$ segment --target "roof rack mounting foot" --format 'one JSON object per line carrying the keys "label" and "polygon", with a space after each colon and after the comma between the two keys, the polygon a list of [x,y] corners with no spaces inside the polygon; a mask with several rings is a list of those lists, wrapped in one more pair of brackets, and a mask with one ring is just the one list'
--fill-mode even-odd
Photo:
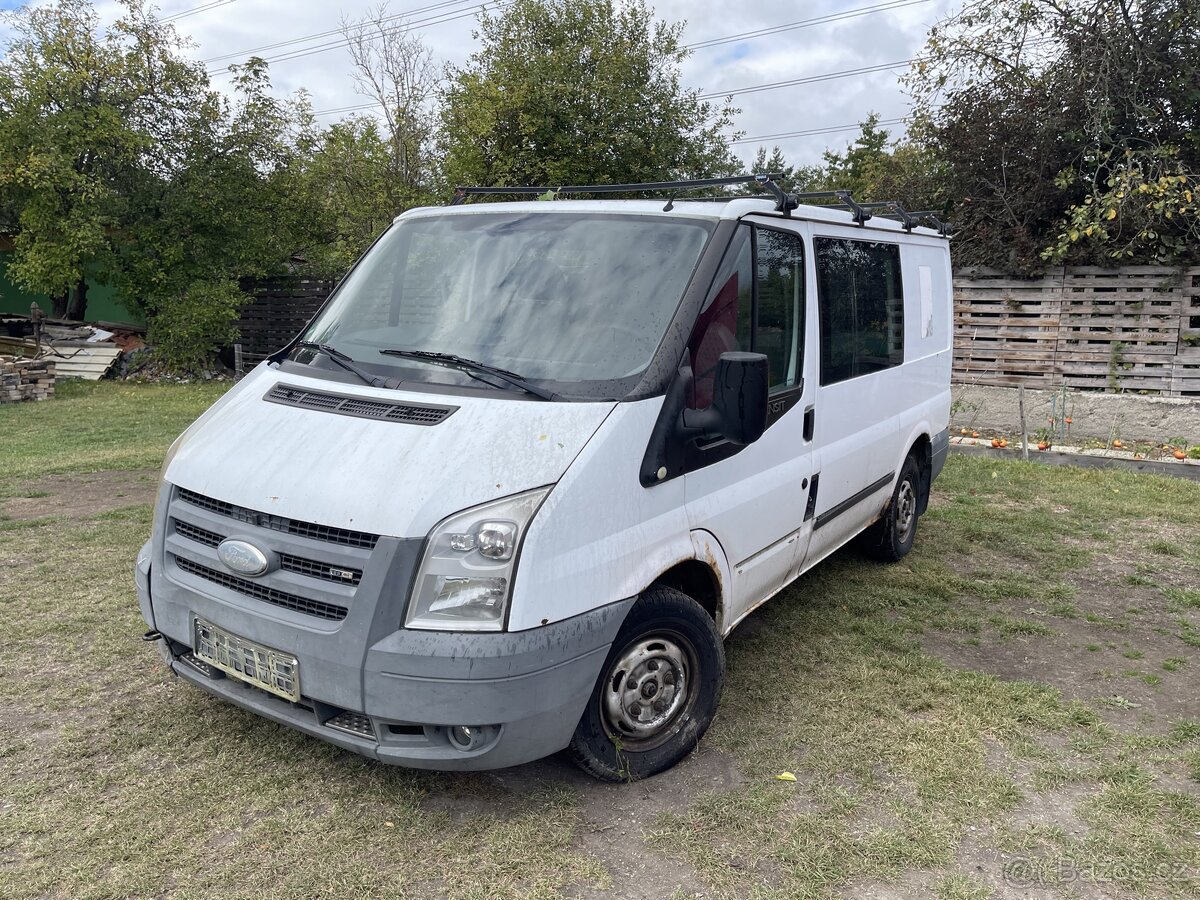
{"label": "roof rack mounting foot", "polygon": [[870,211],[865,207],[857,203],[853,198],[850,191],[846,190],[835,190],[833,193],[842,203],[850,208],[852,213],[853,219],[859,226],[865,226],[866,221],[872,217]]}
{"label": "roof rack mounting foot", "polygon": [[798,196],[783,191],[775,179],[782,176],[770,174],[760,174],[755,176],[755,181],[769,191],[776,200],[776,211],[783,212],[785,216],[790,216],[790,212],[798,207],[800,202]]}

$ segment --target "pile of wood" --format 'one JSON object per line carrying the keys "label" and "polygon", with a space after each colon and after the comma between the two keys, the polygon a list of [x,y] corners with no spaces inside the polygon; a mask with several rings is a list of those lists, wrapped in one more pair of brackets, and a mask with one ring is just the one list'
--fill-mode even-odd
{"label": "pile of wood", "polygon": [[51,359],[30,360],[13,357],[0,357],[0,404],[31,400],[44,400],[53,396],[56,377],[55,362]]}

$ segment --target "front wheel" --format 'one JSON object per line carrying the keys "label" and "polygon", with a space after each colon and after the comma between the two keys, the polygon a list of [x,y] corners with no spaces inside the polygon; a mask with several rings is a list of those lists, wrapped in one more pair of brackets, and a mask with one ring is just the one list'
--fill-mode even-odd
{"label": "front wheel", "polygon": [[609,653],[569,748],[573,761],[590,774],[605,781],[631,781],[650,776],[670,768],[694,749],[715,715],[724,681],[724,659],[722,643],[711,618],[693,599],[676,590],[656,585],[645,591],[631,609]]}
{"label": "front wheel", "polygon": [[917,528],[919,499],[921,487],[920,470],[915,458],[909,455],[905,461],[895,487],[891,503],[871,534],[870,547],[871,554],[882,561],[895,562],[907,555],[914,543]]}

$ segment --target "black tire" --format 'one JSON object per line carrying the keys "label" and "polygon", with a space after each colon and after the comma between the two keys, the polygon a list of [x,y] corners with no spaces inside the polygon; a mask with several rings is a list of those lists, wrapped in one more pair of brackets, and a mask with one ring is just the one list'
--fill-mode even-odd
{"label": "black tire", "polygon": [[872,529],[868,546],[870,554],[880,561],[895,562],[907,555],[913,546],[917,530],[921,485],[920,468],[915,458],[910,455],[906,459],[896,483],[891,502],[880,520]]}
{"label": "black tire", "polygon": [[[724,655],[721,639],[710,616],[694,599],[672,588],[654,585],[642,594],[631,609],[610,650],[568,750],[573,761],[592,776],[608,782],[632,781],[652,776],[675,765],[695,748],[715,716],[724,682]],[[675,690],[682,678],[684,690]]]}

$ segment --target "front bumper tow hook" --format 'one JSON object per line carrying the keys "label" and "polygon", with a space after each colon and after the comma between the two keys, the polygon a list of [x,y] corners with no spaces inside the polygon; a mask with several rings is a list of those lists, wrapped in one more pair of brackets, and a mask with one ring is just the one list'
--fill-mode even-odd
{"label": "front bumper tow hook", "polygon": [[148,642],[152,642],[160,640],[166,640],[166,636],[157,630],[149,630],[142,635],[142,640]]}

